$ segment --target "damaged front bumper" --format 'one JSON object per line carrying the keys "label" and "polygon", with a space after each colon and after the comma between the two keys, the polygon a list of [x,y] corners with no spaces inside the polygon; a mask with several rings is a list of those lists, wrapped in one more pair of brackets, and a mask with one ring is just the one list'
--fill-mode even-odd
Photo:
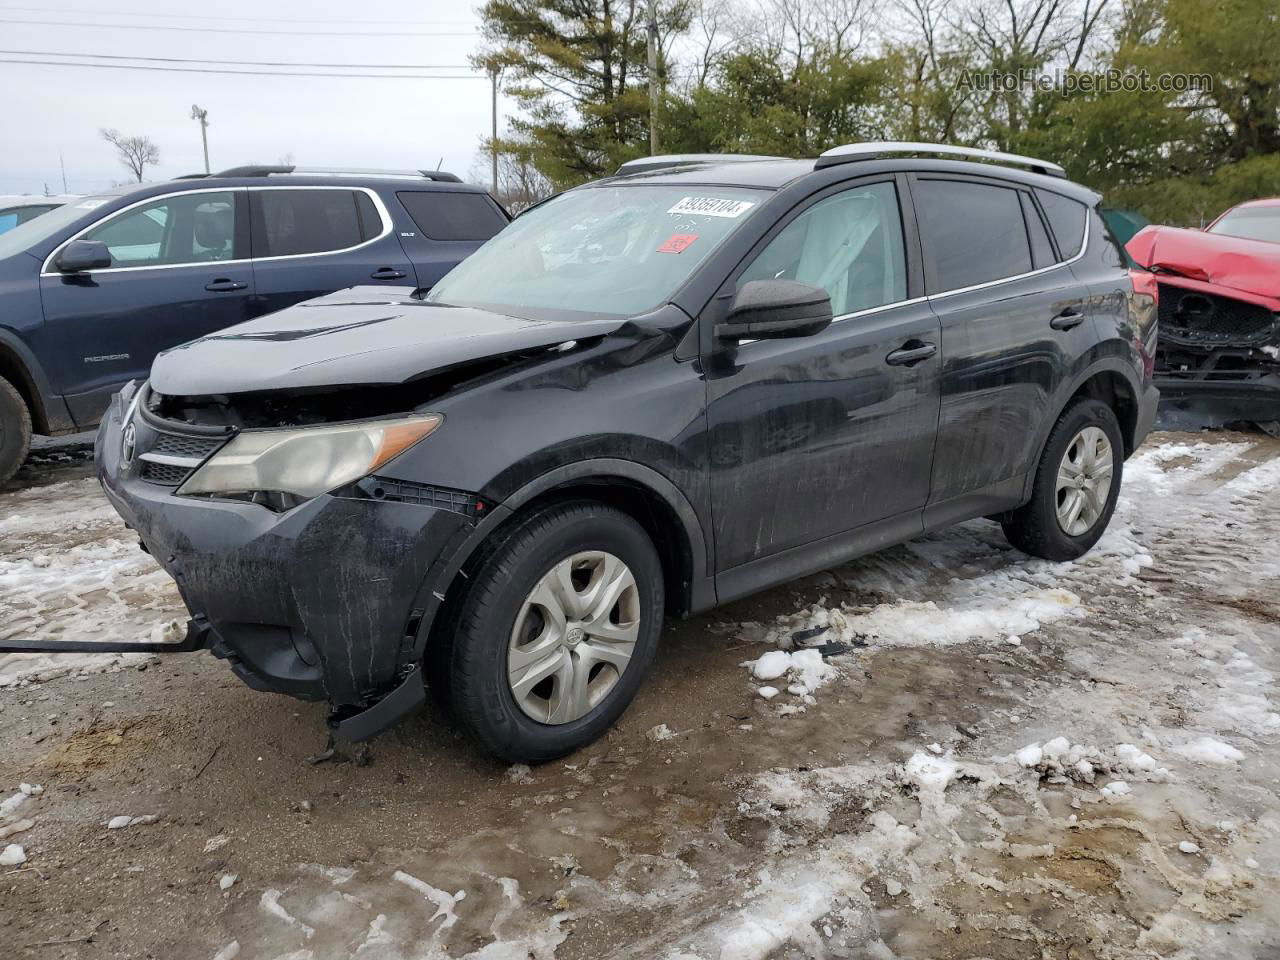
{"label": "damaged front bumper", "polygon": [[98,472],[104,493],[147,550],[173,578],[192,617],[185,637],[177,643],[10,643],[5,649],[65,652],[103,649],[160,653],[208,649],[253,688],[331,704],[334,733],[351,741],[370,737],[420,706],[426,697],[420,666],[429,621],[442,598],[431,586],[475,529],[474,502],[454,491],[371,478],[279,513],[255,503],[176,496],[180,456],[152,454],[157,450],[213,453],[229,436],[209,442],[209,434],[182,433],[182,426],[139,413],[133,417],[128,451],[123,439],[124,403],[117,400],[100,427],[96,443]]}
{"label": "damaged front bumper", "polygon": [[1161,422],[1170,427],[1222,426],[1237,421],[1269,422],[1280,419],[1280,301],[1189,278],[1161,276],[1158,286],[1160,331],[1156,357],[1155,382],[1161,393]]}

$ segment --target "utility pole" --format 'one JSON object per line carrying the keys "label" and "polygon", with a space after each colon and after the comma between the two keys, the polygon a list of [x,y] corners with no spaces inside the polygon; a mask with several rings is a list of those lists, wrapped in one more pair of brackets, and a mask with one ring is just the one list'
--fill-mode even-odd
{"label": "utility pole", "polygon": [[495,66],[490,69],[491,89],[491,140],[490,144],[491,154],[491,192],[496,198],[498,191],[498,84],[499,68]]}
{"label": "utility pole", "polygon": [[656,0],[647,0],[648,12],[648,44],[647,48],[648,62],[649,101],[649,124],[650,156],[657,155],[658,149],[657,116],[659,94],[657,73],[658,41],[658,29]]}
{"label": "utility pole", "polygon": [[62,154],[60,151],[60,163],[62,179],[63,191],[64,194],[68,193],[67,182],[65,168],[65,162]]}
{"label": "utility pole", "polygon": [[207,109],[202,109],[197,105],[193,105],[191,109],[191,119],[199,121],[201,126],[202,140],[205,170],[206,176],[211,173],[208,152],[207,139],[208,113]]}

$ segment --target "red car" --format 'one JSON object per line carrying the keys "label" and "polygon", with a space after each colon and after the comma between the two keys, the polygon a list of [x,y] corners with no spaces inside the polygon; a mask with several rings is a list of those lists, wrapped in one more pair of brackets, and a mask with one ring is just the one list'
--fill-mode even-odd
{"label": "red car", "polygon": [[1126,249],[1138,265],[1154,273],[1160,333],[1156,359],[1156,382],[1161,392],[1162,412],[1170,425],[1220,425],[1234,421],[1255,421],[1272,431],[1280,431],[1280,197],[1246,202],[1228,210],[1202,231],[1162,226],[1146,226],[1129,241]]}

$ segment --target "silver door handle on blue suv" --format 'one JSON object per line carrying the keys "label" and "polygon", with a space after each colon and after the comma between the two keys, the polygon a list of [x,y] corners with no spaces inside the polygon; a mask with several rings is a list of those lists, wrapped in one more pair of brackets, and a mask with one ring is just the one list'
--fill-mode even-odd
{"label": "silver door handle on blue suv", "polygon": [[889,353],[885,359],[887,364],[899,366],[911,366],[933,356],[937,351],[936,344],[913,339],[908,341],[901,347]]}
{"label": "silver door handle on blue suv", "polygon": [[1085,319],[1084,315],[1072,309],[1068,308],[1051,319],[1050,324],[1053,329],[1065,331],[1072,329],[1082,323]]}

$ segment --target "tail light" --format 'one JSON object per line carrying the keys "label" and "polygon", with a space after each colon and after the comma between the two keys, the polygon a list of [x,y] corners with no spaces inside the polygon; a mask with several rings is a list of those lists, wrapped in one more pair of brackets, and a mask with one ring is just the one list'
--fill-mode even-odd
{"label": "tail light", "polygon": [[1128,270],[1133,286],[1133,292],[1130,297],[1129,312],[1134,327],[1133,344],[1143,358],[1146,376],[1150,378],[1154,372],[1157,331],[1158,303],[1159,295],[1157,274],[1139,267],[1135,267]]}
{"label": "tail light", "polygon": [[1158,306],[1158,288],[1157,275],[1147,270],[1135,267],[1128,270],[1133,286],[1134,298],[1149,298],[1137,300],[1140,305],[1149,309]]}

